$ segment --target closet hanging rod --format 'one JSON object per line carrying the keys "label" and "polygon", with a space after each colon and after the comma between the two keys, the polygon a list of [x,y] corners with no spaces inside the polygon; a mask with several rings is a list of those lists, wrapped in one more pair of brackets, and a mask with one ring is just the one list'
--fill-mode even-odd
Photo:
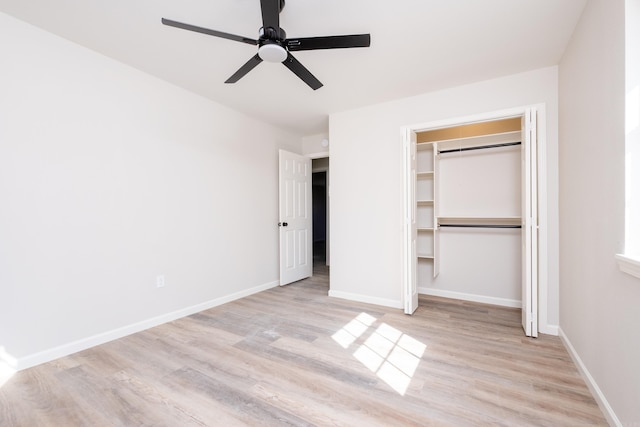
{"label": "closet hanging rod", "polygon": [[449,227],[472,228],[493,228],[510,229],[521,228],[521,225],[516,225],[510,224],[512,225],[502,224],[439,224],[439,227]]}
{"label": "closet hanging rod", "polygon": [[470,151],[475,150],[494,148],[505,147],[510,146],[521,145],[521,141],[517,142],[505,143],[480,146],[468,147],[453,149],[442,150],[438,151],[438,154],[442,154],[454,152]]}

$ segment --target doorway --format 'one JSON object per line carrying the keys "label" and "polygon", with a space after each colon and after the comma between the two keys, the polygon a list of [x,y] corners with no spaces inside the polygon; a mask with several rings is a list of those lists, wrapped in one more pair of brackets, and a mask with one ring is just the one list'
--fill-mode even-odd
{"label": "doorway", "polygon": [[312,209],[313,227],[313,259],[314,269],[317,267],[325,267],[329,265],[329,165],[329,157],[317,158],[312,160]]}
{"label": "doorway", "polygon": [[314,172],[312,176],[312,192],[313,198],[312,202],[313,220],[313,260],[314,264],[326,264],[326,225],[327,217],[326,194],[326,171],[321,172]]}

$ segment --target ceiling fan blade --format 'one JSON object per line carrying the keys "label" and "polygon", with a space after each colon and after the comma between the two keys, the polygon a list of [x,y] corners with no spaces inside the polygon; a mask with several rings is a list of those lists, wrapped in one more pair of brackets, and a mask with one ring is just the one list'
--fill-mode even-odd
{"label": "ceiling fan blade", "polygon": [[286,46],[288,50],[293,51],[311,50],[326,49],[345,48],[366,47],[370,47],[370,34],[361,34],[357,35],[348,35],[330,36],[289,39],[286,40]]}
{"label": "ceiling fan blade", "polygon": [[257,45],[258,41],[254,39],[232,34],[209,29],[196,26],[162,18],[162,24],[186,30],[200,33],[236,41],[253,45]]}
{"label": "ceiling fan blade", "polygon": [[263,61],[257,54],[248,61],[229,78],[224,83],[235,83]]}
{"label": "ceiling fan blade", "polygon": [[289,53],[283,64],[314,90],[317,90],[324,85],[314,76],[299,62]]}
{"label": "ceiling fan blade", "polygon": [[264,28],[272,28],[278,31],[280,27],[279,23],[280,5],[280,0],[260,0],[261,6],[263,25]]}

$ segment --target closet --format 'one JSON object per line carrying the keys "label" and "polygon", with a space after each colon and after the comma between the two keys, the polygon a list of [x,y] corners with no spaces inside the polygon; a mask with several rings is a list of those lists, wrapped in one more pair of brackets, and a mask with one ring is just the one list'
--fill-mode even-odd
{"label": "closet", "polygon": [[523,307],[523,326],[527,335],[537,336],[537,320],[534,315],[537,286],[537,253],[533,225],[535,214],[535,155],[535,128],[532,128],[531,111],[520,116],[413,132],[404,139],[407,145],[405,150],[408,169],[406,186],[408,193],[405,198],[409,208],[406,232],[408,253],[411,257],[405,279],[414,283],[406,295],[405,311],[410,313],[420,293],[514,307]]}

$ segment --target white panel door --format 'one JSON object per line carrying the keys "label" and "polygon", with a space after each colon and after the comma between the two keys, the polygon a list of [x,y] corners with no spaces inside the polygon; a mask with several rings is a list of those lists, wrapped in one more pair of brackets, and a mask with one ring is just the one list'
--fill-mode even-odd
{"label": "white panel door", "polygon": [[417,152],[416,133],[406,128],[404,138],[404,163],[405,167],[404,174],[404,186],[405,190],[404,201],[404,232],[405,240],[404,244],[405,260],[404,283],[404,312],[411,315],[418,308],[417,271],[417,250],[416,246],[417,236],[416,207],[416,180]]}
{"label": "white panel door", "polygon": [[279,220],[280,260],[280,282],[281,286],[312,276],[312,182],[311,159],[283,150],[279,150]]}
{"label": "white panel door", "polygon": [[527,109],[522,122],[522,205],[521,215],[522,223],[522,323],[526,336],[538,337],[538,321],[537,317],[538,305],[538,245],[537,168],[537,111],[533,109]]}

